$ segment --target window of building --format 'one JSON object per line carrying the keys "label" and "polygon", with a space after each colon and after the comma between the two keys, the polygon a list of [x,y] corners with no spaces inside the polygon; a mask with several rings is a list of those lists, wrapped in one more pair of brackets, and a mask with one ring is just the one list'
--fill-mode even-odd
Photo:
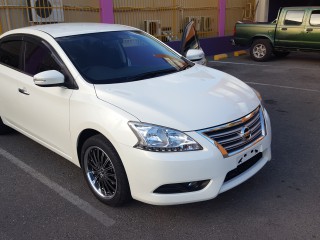
{"label": "window of building", "polygon": [[298,26],[302,24],[304,16],[305,11],[288,11],[286,14],[284,22],[285,25],[289,25]]}

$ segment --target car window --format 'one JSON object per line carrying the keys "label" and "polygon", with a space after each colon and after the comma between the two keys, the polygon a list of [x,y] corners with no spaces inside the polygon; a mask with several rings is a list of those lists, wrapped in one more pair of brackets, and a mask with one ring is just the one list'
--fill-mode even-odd
{"label": "car window", "polygon": [[315,10],[317,11],[312,11],[311,17],[310,20],[310,25],[315,26],[320,26],[320,10]]}
{"label": "car window", "polygon": [[87,34],[64,37],[56,39],[85,80],[91,83],[98,84],[120,83],[145,79],[167,74],[181,70],[192,64],[185,59],[146,34],[139,31],[119,31],[115,32],[107,32]]}
{"label": "car window", "polygon": [[41,72],[49,70],[54,70],[61,71],[61,67],[59,65],[52,56],[52,52],[42,43],[32,42],[26,41],[25,43],[24,64],[24,68],[25,72],[33,76],[34,75]]}
{"label": "car window", "polygon": [[304,13],[304,11],[292,10],[291,11],[287,11],[284,22],[285,25],[290,25],[297,26],[302,24],[305,11]]}
{"label": "car window", "polygon": [[16,69],[19,69],[20,55],[20,53],[22,45],[22,41],[18,40],[14,40],[10,41],[6,41],[1,43],[0,46],[0,63]]}

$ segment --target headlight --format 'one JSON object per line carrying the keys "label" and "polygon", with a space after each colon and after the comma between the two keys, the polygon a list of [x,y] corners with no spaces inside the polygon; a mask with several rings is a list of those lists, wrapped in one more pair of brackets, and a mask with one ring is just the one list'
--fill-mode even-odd
{"label": "headlight", "polygon": [[138,138],[138,142],[134,147],[145,150],[149,151],[164,152],[176,152],[189,151],[202,150],[203,148],[194,140],[186,134],[176,130],[155,125],[137,122],[128,122],[129,125],[137,137]]}

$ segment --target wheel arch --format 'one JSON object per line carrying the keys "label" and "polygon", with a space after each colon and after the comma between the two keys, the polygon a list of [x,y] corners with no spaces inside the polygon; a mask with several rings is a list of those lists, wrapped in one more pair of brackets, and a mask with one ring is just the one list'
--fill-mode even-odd
{"label": "wheel arch", "polygon": [[[120,206],[125,203],[131,199],[131,191],[126,170],[124,166],[121,158],[118,152],[115,147],[109,139],[102,133],[94,129],[85,129],[78,135],[77,148],[77,152],[80,166],[84,172],[85,178],[91,190],[98,199],[103,202],[111,206]],[[83,148],[87,149],[88,145],[94,147],[98,146],[99,149],[104,152],[106,149],[110,149],[104,153],[107,153],[109,157],[112,155],[115,161],[111,160],[113,166],[118,166],[116,171],[113,173],[117,172],[116,182],[122,182],[120,189],[120,191],[122,194],[113,195],[110,201],[99,197],[95,191],[93,186],[90,187],[90,183],[87,177],[86,167],[82,164],[85,163],[83,159],[81,159],[83,152]],[[124,190],[121,191],[121,189],[126,189]],[[90,140],[86,142],[89,138]],[[91,144],[94,142],[93,146]]]}
{"label": "wheel arch", "polygon": [[81,150],[83,145],[86,140],[93,136],[101,134],[102,135],[107,139],[102,133],[96,130],[92,129],[84,129],[79,135],[77,141],[77,155],[79,163],[79,165],[82,169],[81,158]]}
{"label": "wheel arch", "polygon": [[99,135],[103,136],[103,137],[108,144],[113,148],[121,160],[121,161],[123,165],[123,162],[119,153],[117,147],[114,143],[114,139],[107,137],[107,135],[103,133],[104,132],[93,128],[85,128],[87,129],[83,129],[78,135],[76,145],[76,152],[78,160],[77,160],[80,167],[82,168],[81,159],[81,154],[82,148],[86,140],[94,136]]}
{"label": "wheel arch", "polygon": [[272,39],[271,40],[269,36],[262,35],[258,35],[260,36],[254,36],[251,40],[251,42],[250,47],[254,42],[254,41],[262,39],[269,40],[270,43],[272,47],[274,47],[274,43]]}

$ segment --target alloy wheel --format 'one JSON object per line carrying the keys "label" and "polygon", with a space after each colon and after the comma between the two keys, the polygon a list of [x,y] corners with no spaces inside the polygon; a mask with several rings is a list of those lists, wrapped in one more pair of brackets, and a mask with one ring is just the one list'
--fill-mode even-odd
{"label": "alloy wheel", "polygon": [[115,169],[111,160],[107,154],[100,148],[96,146],[92,146],[85,150],[84,161],[84,166],[87,178],[94,191],[101,197],[106,199],[110,199],[114,197],[116,193],[117,189],[117,179]]}
{"label": "alloy wheel", "polygon": [[259,59],[264,57],[266,54],[267,50],[265,45],[261,44],[258,44],[254,47],[253,52],[254,56]]}

